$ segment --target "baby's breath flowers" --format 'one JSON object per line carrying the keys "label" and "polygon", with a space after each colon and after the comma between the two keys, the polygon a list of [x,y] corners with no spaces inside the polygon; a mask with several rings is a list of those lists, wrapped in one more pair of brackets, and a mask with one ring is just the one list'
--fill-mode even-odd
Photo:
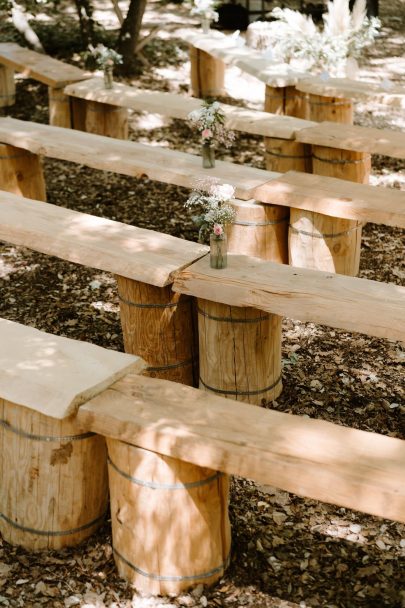
{"label": "baby's breath flowers", "polygon": [[215,10],[216,2],[213,0],[194,0],[190,13],[192,16],[196,15],[203,21],[205,20],[209,22],[213,21],[217,22],[219,18],[219,13]]}
{"label": "baby's breath flowers", "polygon": [[235,190],[233,186],[229,184],[219,184],[213,180],[202,180],[197,182],[190,196],[185,204],[185,208],[192,208],[196,207],[202,212],[192,217],[199,229],[199,242],[208,242],[211,233],[220,238],[225,234],[225,228],[235,220],[235,210],[229,203],[234,196]]}
{"label": "baby's breath flowers", "polygon": [[201,134],[202,143],[211,145],[216,144],[221,144],[228,148],[235,139],[234,132],[226,130],[225,123],[225,115],[221,109],[220,104],[216,101],[204,101],[202,108],[192,111],[188,116],[188,118]]}
{"label": "baby's breath flowers", "polygon": [[102,44],[98,44],[92,52],[93,55],[96,60],[98,66],[103,69],[110,66],[112,67],[117,64],[121,64],[123,59],[122,55],[121,55],[112,49],[107,47]]}

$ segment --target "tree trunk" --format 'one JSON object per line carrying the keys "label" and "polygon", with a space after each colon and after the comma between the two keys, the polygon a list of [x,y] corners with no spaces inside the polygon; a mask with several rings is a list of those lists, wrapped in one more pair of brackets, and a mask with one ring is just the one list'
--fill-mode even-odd
{"label": "tree trunk", "polygon": [[118,43],[118,51],[123,55],[123,71],[126,73],[133,71],[135,67],[135,55],[144,12],[146,5],[146,0],[131,0],[128,11],[120,31]]}
{"label": "tree trunk", "polygon": [[83,46],[84,48],[88,48],[89,45],[95,42],[94,26],[93,13],[93,8],[90,0],[75,0],[76,7],[80,22],[80,27]]}

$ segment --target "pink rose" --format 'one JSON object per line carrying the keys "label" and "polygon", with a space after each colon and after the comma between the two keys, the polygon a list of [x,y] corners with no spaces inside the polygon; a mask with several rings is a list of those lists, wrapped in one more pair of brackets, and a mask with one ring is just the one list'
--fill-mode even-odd
{"label": "pink rose", "polygon": [[214,224],[213,231],[216,236],[221,236],[223,233],[223,229],[222,225],[218,224]]}
{"label": "pink rose", "polygon": [[212,138],[213,134],[211,130],[207,128],[202,131],[202,138],[204,139],[208,139]]}

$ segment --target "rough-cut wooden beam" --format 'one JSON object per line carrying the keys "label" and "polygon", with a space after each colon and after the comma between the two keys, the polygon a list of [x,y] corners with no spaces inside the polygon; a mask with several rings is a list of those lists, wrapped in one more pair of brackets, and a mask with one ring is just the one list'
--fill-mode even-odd
{"label": "rough-cut wooden beam", "polygon": [[73,262],[113,273],[134,280],[161,287],[172,282],[174,273],[207,253],[208,247],[165,234],[78,212],[42,202],[26,199],[7,192],[0,192],[0,239],[13,244],[26,247]]}
{"label": "rough-cut wooden beam", "polygon": [[257,188],[254,194],[257,200],[323,214],[335,217],[361,221],[377,223],[405,228],[405,192],[392,188],[383,188],[356,183],[329,177],[290,171],[278,179],[273,180]]}
{"label": "rough-cut wooden beam", "polygon": [[83,429],[131,443],[146,449],[202,466],[266,483],[300,495],[358,510],[379,516],[405,522],[405,442],[398,439],[335,425],[328,422],[284,414],[241,402],[232,401],[179,384],[130,374],[106,391],[82,406],[76,418]]}
{"label": "rough-cut wooden beam", "polygon": [[137,177],[147,177],[153,180],[191,188],[198,179],[214,178],[219,182],[232,184],[235,188],[237,197],[246,200],[252,199],[252,192],[258,186],[280,175],[254,168],[223,161],[216,161],[216,168],[203,170],[201,157],[154,146],[140,144],[129,141],[116,140],[103,136],[8,118],[0,118],[0,142],[10,144],[35,153],[62,160],[83,164],[90,167]]}
{"label": "rough-cut wooden beam", "polygon": [[296,140],[303,143],[324,146],[337,149],[349,150],[359,152],[367,152],[373,154],[379,154],[401,159],[405,158],[405,135],[403,132],[378,129],[345,124],[344,126],[338,123],[332,122],[323,122],[315,126],[300,130],[296,134]]}
{"label": "rough-cut wooden beam", "polygon": [[305,321],[310,321],[350,331],[358,332],[393,340],[405,341],[405,287],[326,272],[293,267],[231,254],[228,258],[228,267],[220,271],[210,268],[208,259],[201,260],[179,273],[174,284],[174,290],[201,298],[230,305],[251,307]]}
{"label": "rough-cut wooden beam", "polygon": [[71,65],[34,51],[21,47],[15,43],[6,42],[0,44],[0,63],[18,72],[22,72],[26,76],[37,80],[49,86],[56,88],[60,88],[71,82],[85,79],[89,76],[78,67]]}
{"label": "rough-cut wooden beam", "polygon": [[[139,89],[120,83],[114,83],[114,89],[105,89],[103,80],[99,77],[68,85],[64,91],[67,95],[77,98],[123,107],[137,111],[145,111],[179,119],[186,119],[191,111],[201,108],[202,100],[171,93]],[[317,125],[308,121],[290,116],[280,116],[221,103],[221,108],[225,115],[227,128],[253,134],[286,139],[294,139],[295,131]]]}

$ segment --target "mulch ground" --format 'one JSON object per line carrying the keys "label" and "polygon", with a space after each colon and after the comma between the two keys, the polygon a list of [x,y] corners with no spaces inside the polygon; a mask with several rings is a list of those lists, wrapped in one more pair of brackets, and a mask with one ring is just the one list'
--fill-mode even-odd
{"label": "mulch ground", "polygon": [[[285,608],[381,608],[405,607],[405,526],[304,498],[235,478],[232,485],[231,514],[233,533],[232,563],[223,579],[212,589],[197,588],[193,593],[174,598],[142,597],[116,575],[112,554],[109,522],[87,542],[74,549],[59,552],[32,554],[0,540],[0,606],[20,607],[143,607],[174,606]],[[328,420],[346,426],[405,439],[404,346],[398,343],[286,319],[283,323],[283,394],[265,407],[285,412]],[[68,263],[16,247],[0,244],[0,316],[63,336],[84,340],[112,349],[123,350],[115,279],[109,274]],[[52,203],[196,241],[197,232],[183,206],[189,191],[143,179],[135,179],[60,161],[44,159],[48,201]],[[368,224],[363,231],[360,277],[405,285],[404,230]],[[180,74],[186,60],[185,45],[171,36],[154,40],[145,51],[152,68],[132,82],[135,86],[171,90],[170,80],[156,74],[156,67],[174,66]],[[182,120],[143,128],[140,115],[133,115],[131,138],[198,154],[198,139]],[[382,8],[385,47],[376,45],[365,58],[368,71],[377,73],[386,54],[397,53],[404,40],[397,17],[403,4],[398,1]],[[17,103],[8,114],[23,119],[47,123],[47,91],[42,85],[22,78],[18,80]],[[372,184],[405,189],[403,162],[383,157],[373,157]],[[233,147],[222,157],[263,168],[263,141],[258,137],[238,135]],[[357,109],[356,123],[400,128],[401,117],[369,103]],[[390,74],[391,80],[401,82],[395,68]],[[14,37],[9,28],[4,27],[6,38]],[[170,5],[172,11],[185,11],[177,5]],[[176,90],[188,86],[185,77]]]}

